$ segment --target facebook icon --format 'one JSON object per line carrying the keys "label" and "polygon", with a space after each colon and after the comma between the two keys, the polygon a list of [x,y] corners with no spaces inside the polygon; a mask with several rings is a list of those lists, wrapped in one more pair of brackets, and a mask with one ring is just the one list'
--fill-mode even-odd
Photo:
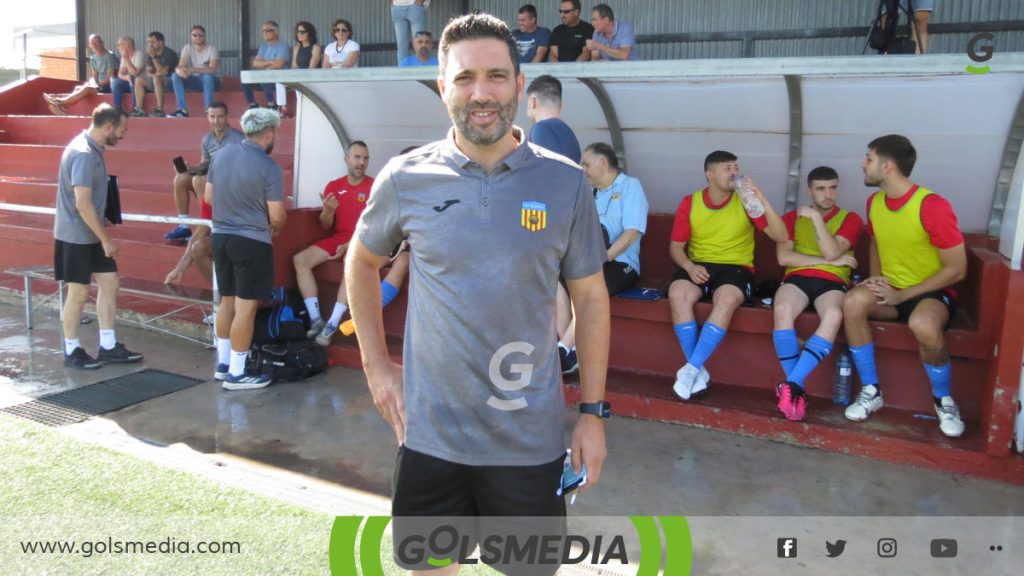
{"label": "facebook icon", "polygon": [[780,558],[797,558],[797,538],[777,538],[777,556]]}

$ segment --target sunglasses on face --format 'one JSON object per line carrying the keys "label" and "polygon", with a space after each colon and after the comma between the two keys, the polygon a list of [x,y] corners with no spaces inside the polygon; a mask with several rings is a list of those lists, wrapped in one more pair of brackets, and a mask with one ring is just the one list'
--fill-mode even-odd
{"label": "sunglasses on face", "polygon": [[298,34],[306,34],[307,32],[307,30],[303,29],[297,29],[296,32]]}
{"label": "sunglasses on face", "polygon": [[557,11],[561,14],[568,14],[575,11],[575,8],[571,8],[566,10],[564,9],[560,9]]}
{"label": "sunglasses on face", "polygon": [[275,32],[275,30],[273,29],[263,29],[262,32],[264,33],[268,33]]}

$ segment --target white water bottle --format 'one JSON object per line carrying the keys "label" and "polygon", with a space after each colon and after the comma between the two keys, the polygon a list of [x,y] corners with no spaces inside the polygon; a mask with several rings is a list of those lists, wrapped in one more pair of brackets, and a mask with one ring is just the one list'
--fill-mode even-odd
{"label": "white water bottle", "polygon": [[748,187],[744,186],[744,176],[741,174],[736,174],[734,181],[735,192],[740,195],[741,200],[744,207],[749,216],[753,218],[759,218],[764,214],[765,210],[763,205],[754,192]]}

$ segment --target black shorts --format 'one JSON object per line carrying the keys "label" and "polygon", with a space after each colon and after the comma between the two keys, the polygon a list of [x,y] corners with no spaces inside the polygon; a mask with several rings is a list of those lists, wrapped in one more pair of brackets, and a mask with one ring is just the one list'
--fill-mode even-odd
{"label": "black shorts", "polygon": [[821,295],[831,291],[838,291],[845,293],[849,290],[844,283],[828,279],[797,275],[793,275],[783,280],[782,285],[792,285],[801,290],[808,298],[812,305]]}
{"label": "black shorts", "polygon": [[[694,284],[702,289],[704,298],[710,298],[716,289],[724,285],[731,285],[740,289],[744,296],[746,302],[750,301],[753,293],[754,277],[750,269],[741,265],[694,262],[694,264],[705,267],[710,277],[708,281],[703,284]],[[692,281],[688,273],[680,268],[674,276],[672,281],[683,280]]]}
{"label": "black shorts", "polygon": [[55,279],[78,284],[91,284],[92,274],[117,272],[117,266],[115,260],[106,256],[101,243],[85,244],[72,243],[55,240],[54,251],[54,267]]}
{"label": "black shorts", "polygon": [[[457,464],[403,447],[399,448],[393,480],[393,496],[392,507],[395,562],[405,569],[430,568],[424,564],[425,558],[417,558],[410,554],[409,543],[418,536],[427,537],[440,526],[452,526],[467,539],[467,544],[457,548],[447,556],[457,561],[457,556],[463,548],[469,553],[489,535],[506,534],[508,529],[518,533],[517,522],[531,523],[527,531],[537,532],[540,527],[545,534],[565,534],[566,508],[564,497],[557,495],[563,467],[563,456],[549,463],[535,466],[473,466]],[[553,574],[558,566],[516,565],[499,565],[491,566],[505,574]],[[494,522],[493,517],[504,517],[501,521]],[[536,520],[544,516],[550,520]],[[518,520],[513,517],[531,517]]]}
{"label": "black shorts", "polygon": [[925,299],[934,299],[943,303],[946,307],[948,311],[947,328],[957,309],[956,302],[948,292],[941,290],[923,294],[895,306],[900,321],[907,322],[916,307]]}
{"label": "black shorts", "polygon": [[229,234],[213,234],[211,238],[213,260],[219,293],[223,296],[236,297],[248,300],[261,300],[270,298],[273,287],[274,272],[273,251],[272,245],[245,237]]}
{"label": "black shorts", "polygon": [[639,279],[639,275],[636,269],[627,264],[616,261],[605,262],[603,268],[604,278],[609,295],[613,296],[636,285]]}

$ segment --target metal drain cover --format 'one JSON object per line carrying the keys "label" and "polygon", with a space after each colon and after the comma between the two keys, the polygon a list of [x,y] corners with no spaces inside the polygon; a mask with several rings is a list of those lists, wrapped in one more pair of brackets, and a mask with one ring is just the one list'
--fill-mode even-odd
{"label": "metal drain cover", "polygon": [[25,403],[0,409],[0,412],[37,422],[49,426],[61,426],[84,421],[93,416],[122,409],[128,406],[197,385],[204,381],[155,369],[145,369],[140,371],[59,393],[50,395]]}

